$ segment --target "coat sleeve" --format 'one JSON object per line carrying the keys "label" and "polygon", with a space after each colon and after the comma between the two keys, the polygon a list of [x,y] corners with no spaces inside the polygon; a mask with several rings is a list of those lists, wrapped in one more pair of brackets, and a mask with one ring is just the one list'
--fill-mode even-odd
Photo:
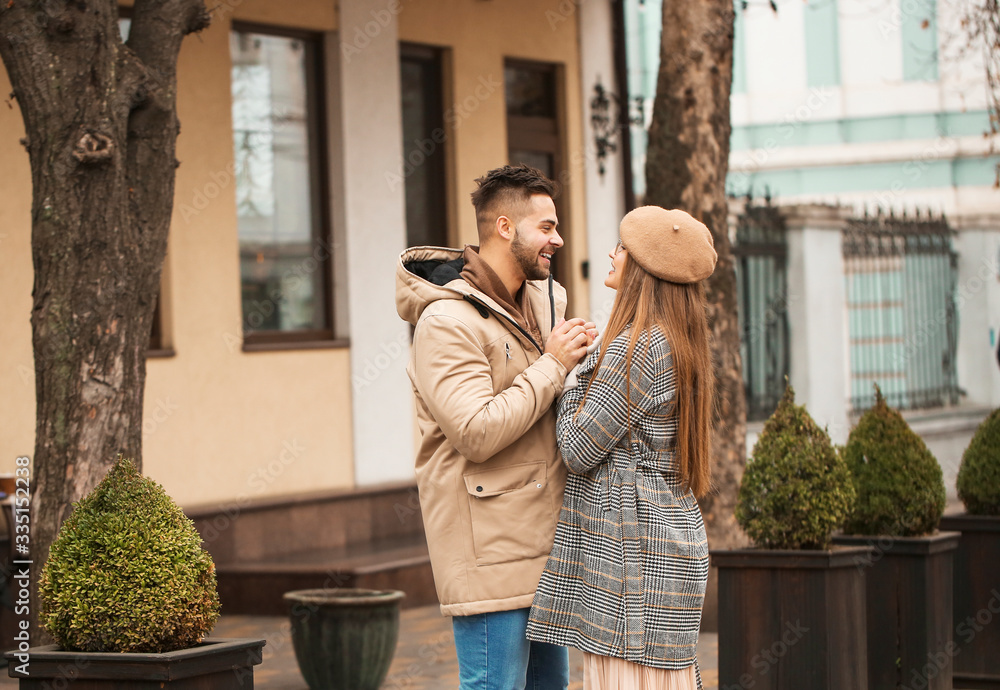
{"label": "coat sleeve", "polygon": [[517,376],[510,387],[494,395],[491,368],[483,346],[473,331],[458,318],[438,313],[422,319],[415,330],[413,343],[414,355],[412,376],[417,390],[444,434],[462,456],[473,462],[485,461],[521,437],[549,410],[565,379],[566,370],[554,355],[545,354]]}
{"label": "coat sleeve", "polygon": [[582,375],[578,386],[566,392],[560,400],[557,421],[557,440],[564,462],[571,471],[579,474],[586,473],[607,459],[612,449],[626,436],[630,419],[634,428],[640,416],[653,412],[666,401],[664,395],[666,378],[670,376],[671,363],[665,340],[655,340],[646,350],[646,338],[640,338],[632,358],[630,373],[630,410],[626,404],[626,378],[625,373],[628,336],[624,333],[610,344],[599,369],[588,376]]}

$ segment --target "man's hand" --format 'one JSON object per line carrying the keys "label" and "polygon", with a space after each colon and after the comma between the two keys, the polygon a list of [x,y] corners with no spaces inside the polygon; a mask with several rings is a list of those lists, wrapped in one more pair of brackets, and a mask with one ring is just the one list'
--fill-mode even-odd
{"label": "man's hand", "polygon": [[553,354],[564,366],[568,370],[575,366],[586,354],[588,345],[592,342],[596,332],[595,324],[586,322],[581,318],[574,318],[569,320],[561,319],[553,329],[545,345],[544,352]]}

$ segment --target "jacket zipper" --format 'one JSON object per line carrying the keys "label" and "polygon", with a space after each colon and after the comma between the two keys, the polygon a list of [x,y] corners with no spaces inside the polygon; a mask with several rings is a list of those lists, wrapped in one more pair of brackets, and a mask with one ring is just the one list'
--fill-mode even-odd
{"label": "jacket zipper", "polygon": [[540,354],[544,354],[544,350],[538,344],[530,334],[515,321],[510,317],[504,313],[498,312],[472,294],[468,294],[467,298],[474,300],[484,307],[498,316],[503,318],[509,322],[512,325],[532,343]]}

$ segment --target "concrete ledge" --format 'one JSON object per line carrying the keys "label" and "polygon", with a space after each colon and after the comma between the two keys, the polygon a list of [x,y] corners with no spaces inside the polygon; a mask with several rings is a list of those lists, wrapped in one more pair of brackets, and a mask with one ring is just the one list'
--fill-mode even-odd
{"label": "concrete ledge", "polygon": [[992,411],[991,407],[979,405],[961,405],[956,407],[906,411],[901,412],[904,418],[915,432],[926,440],[930,437],[969,432],[970,440],[972,434]]}
{"label": "concrete ledge", "polygon": [[225,612],[261,615],[282,615],[287,608],[281,597],[285,591],[329,587],[363,587],[375,589],[395,588],[407,592],[406,606],[418,606],[436,602],[417,489],[413,484],[402,482],[351,490],[338,490],[252,500],[245,499],[219,505],[190,508],[185,512],[192,518],[216,564],[220,596]]}

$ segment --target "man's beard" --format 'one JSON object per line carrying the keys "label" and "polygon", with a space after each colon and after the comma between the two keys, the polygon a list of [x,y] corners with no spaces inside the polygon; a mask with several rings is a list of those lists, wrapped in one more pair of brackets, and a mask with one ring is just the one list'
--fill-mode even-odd
{"label": "man's beard", "polygon": [[540,254],[527,245],[522,239],[520,234],[515,227],[515,236],[510,246],[510,250],[518,266],[524,274],[527,280],[543,280],[549,277],[550,269],[541,264],[540,258]]}

